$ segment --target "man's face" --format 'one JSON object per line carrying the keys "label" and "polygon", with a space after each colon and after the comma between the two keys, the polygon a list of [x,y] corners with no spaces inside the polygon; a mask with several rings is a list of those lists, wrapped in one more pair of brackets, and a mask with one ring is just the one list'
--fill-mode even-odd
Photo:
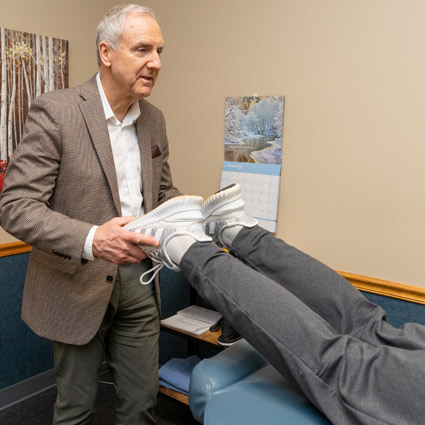
{"label": "man's face", "polygon": [[143,98],[149,96],[158,76],[161,66],[160,55],[164,47],[164,42],[160,28],[156,21],[146,13],[129,13],[126,18],[124,31],[121,37],[118,49],[115,51],[110,48],[110,66],[113,79],[117,90],[122,96],[137,99]]}

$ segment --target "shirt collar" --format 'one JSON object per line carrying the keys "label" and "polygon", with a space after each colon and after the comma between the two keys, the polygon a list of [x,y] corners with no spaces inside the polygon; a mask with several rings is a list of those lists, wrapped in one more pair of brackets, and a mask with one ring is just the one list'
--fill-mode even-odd
{"label": "shirt collar", "polygon": [[[100,78],[100,74],[97,72],[96,79],[98,88],[102,103],[105,115],[107,121],[112,118],[118,123],[119,122],[114,115],[109,103],[106,97]],[[130,125],[134,123],[141,114],[139,103],[137,100],[129,109],[122,123],[124,125]]]}

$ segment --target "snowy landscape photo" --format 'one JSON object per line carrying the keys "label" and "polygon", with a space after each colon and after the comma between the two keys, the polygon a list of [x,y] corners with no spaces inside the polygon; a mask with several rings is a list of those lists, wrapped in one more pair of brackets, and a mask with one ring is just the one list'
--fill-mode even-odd
{"label": "snowy landscape photo", "polygon": [[232,97],[226,98],[225,105],[225,138],[224,142],[225,152],[225,161],[282,165],[282,159],[283,114],[284,110],[284,96],[264,96],[252,95],[254,96]]}

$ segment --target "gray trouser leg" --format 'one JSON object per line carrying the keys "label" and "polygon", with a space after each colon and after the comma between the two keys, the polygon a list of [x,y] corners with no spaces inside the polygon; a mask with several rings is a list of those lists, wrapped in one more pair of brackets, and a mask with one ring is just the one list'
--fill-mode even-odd
{"label": "gray trouser leg", "polygon": [[263,354],[272,365],[284,375],[292,377],[310,400],[335,424],[353,425],[400,424],[421,424],[425,415],[425,404],[423,400],[423,387],[425,380],[425,351],[411,351],[382,346],[376,346],[337,332],[330,324],[282,286],[244,264],[210,243],[195,243],[183,257],[180,267],[183,273],[200,295],[210,302],[257,350]]}
{"label": "gray trouser leg", "polygon": [[336,332],[350,335],[376,345],[384,344],[400,348],[417,349],[425,349],[425,326],[409,323],[400,328],[394,328],[387,323],[385,313],[382,308],[366,299],[356,288],[339,274],[317,260],[276,238],[272,234],[258,226],[253,229],[243,229],[234,240],[230,252],[252,268],[283,286],[311,309],[323,318],[333,327]]}

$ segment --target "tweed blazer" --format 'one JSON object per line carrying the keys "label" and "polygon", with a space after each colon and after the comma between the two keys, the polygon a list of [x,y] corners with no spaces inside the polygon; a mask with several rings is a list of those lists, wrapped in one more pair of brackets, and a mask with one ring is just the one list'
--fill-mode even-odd
{"label": "tweed blazer", "polygon": [[[84,85],[39,96],[32,104],[25,125],[24,136],[8,166],[0,203],[0,224],[9,233],[32,246],[23,295],[22,318],[38,335],[64,343],[82,345],[90,341],[99,329],[111,295],[118,267],[100,259],[85,261],[80,258],[89,229],[94,225],[100,225],[113,218],[121,215],[119,193],[111,145],[101,100],[94,76]],[[136,122],[140,148],[144,208],[146,213],[166,200],[181,193],[173,185],[168,159],[169,151],[163,114],[146,100],[140,100],[141,115]],[[156,280],[156,292],[159,303],[159,288]]]}

